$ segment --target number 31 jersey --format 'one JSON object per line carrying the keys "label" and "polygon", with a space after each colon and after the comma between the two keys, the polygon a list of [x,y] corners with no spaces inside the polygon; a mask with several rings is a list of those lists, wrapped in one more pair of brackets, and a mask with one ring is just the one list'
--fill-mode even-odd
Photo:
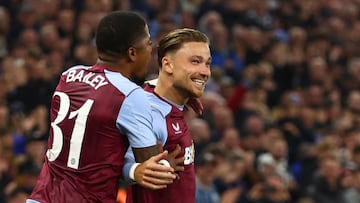
{"label": "number 31 jersey", "polygon": [[119,177],[121,176],[121,169],[124,163],[124,155],[130,143],[134,147],[145,147],[157,144],[152,131],[152,120],[150,107],[146,99],[145,93],[142,88],[133,83],[119,73],[106,70],[104,66],[95,65],[91,67],[76,66],[63,73],[53,96],[50,118],[51,122],[51,128],[48,143],[48,149],[43,167],[36,186],[28,199],[44,203],[49,202],[115,202],[116,198]]}

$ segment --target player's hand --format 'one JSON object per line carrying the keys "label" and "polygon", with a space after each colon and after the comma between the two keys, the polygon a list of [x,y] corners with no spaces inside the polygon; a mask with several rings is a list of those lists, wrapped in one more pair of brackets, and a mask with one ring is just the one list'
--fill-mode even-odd
{"label": "player's hand", "polygon": [[176,148],[170,153],[167,155],[166,159],[170,164],[171,167],[174,168],[175,172],[179,172],[184,171],[184,164],[185,157],[183,156],[176,158],[179,153],[181,152],[181,148],[179,144],[177,144]]}
{"label": "player's hand", "polygon": [[158,163],[161,159],[165,159],[169,152],[165,151],[161,153],[152,157],[144,162],[139,164],[136,168],[134,174],[135,181],[140,185],[147,188],[155,190],[160,189],[166,188],[167,184],[171,184],[177,177],[174,173],[174,169],[172,168]]}
{"label": "player's hand", "polygon": [[201,99],[195,98],[190,98],[186,104],[185,107],[187,109],[189,108],[193,109],[196,114],[200,116],[201,115],[202,115],[204,107],[203,106],[200,100]]}
{"label": "player's hand", "polygon": [[[176,158],[179,153],[181,152],[181,148],[179,144],[178,144],[174,150],[170,153],[167,155],[166,159],[169,163],[171,167],[175,170],[176,179],[180,179],[178,172],[183,171],[184,171],[184,168],[183,163],[185,159],[185,157],[183,156]],[[158,146],[160,152],[162,152],[163,148],[162,147],[162,142],[158,140],[157,142],[157,146]]]}

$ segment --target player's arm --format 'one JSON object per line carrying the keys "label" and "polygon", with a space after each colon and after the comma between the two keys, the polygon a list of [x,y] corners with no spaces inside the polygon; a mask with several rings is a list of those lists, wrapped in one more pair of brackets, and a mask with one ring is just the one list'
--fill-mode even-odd
{"label": "player's arm", "polygon": [[159,161],[164,159],[167,155],[167,150],[157,155],[153,156],[149,159],[141,163],[137,163],[135,160],[134,155],[130,147],[126,153],[125,158],[125,164],[123,168],[124,179],[128,182],[132,183],[136,182],[142,186],[152,189],[159,189],[166,188],[167,184],[171,184],[176,176],[172,173],[169,173],[168,168],[170,167],[159,164]]}
{"label": "player's arm", "polygon": [[117,118],[117,126],[122,133],[127,136],[130,146],[131,146],[137,162],[142,162],[148,159],[152,156],[159,154],[162,150],[157,146],[157,139],[153,131],[152,122],[153,124],[153,119],[151,113],[151,108],[147,97],[142,89],[138,88],[132,91],[124,100]]}
{"label": "player's arm", "polygon": [[[129,96],[124,100],[118,116],[117,123],[118,127],[122,133],[127,135],[132,151],[131,156],[134,157],[126,160],[126,169],[128,172],[124,172],[125,179],[131,169],[134,174],[135,174],[133,179],[144,186],[153,189],[158,189],[163,187],[163,181],[168,182],[168,179],[176,179],[175,175],[171,174],[175,170],[172,168],[158,164],[158,162],[167,156],[167,151],[158,156],[154,156],[162,152],[162,148],[157,145],[157,140],[152,130],[152,120],[151,111],[148,99],[142,89],[139,89],[132,92],[131,98]],[[147,178],[143,176],[151,176],[152,178],[145,181],[142,180]],[[155,187],[156,184],[161,184],[157,187]],[[143,164],[136,164],[141,163]]]}
{"label": "player's arm", "polygon": [[150,157],[154,156],[162,152],[162,150],[159,150],[158,146],[156,145],[151,146],[142,148],[132,148],[133,151],[132,151],[135,157],[136,162],[142,162],[146,161]]}
{"label": "player's arm", "polygon": [[[162,165],[166,165],[171,167],[175,172],[179,172],[184,170],[183,161],[184,163],[185,157],[183,156],[176,158],[179,153],[181,152],[181,148],[180,145],[176,145],[178,146],[171,152],[165,154],[161,160],[158,160],[159,164],[161,162]],[[143,148],[132,148],[132,151],[136,161],[138,163],[144,162],[148,160],[148,157],[151,157],[156,156],[163,152],[161,142],[160,145]],[[178,176],[175,178],[179,178]],[[163,177],[158,177],[161,178]]]}
{"label": "player's arm", "polygon": [[[173,150],[169,155],[167,151],[165,151],[157,155],[153,156],[149,159],[141,163],[136,163],[134,155],[130,147],[128,149],[125,156],[125,163],[123,168],[124,180],[130,183],[137,183],[144,187],[146,187],[154,190],[159,189],[166,188],[167,184],[171,184],[175,178],[178,179],[180,178],[178,174],[173,172],[183,171],[184,169],[183,165],[184,157],[176,158],[181,151],[181,147],[178,145],[174,151]],[[168,166],[170,165],[175,170],[170,172],[169,173]],[[162,150],[162,145],[160,141],[157,146]],[[164,166],[164,160],[168,160],[169,165],[166,164]]]}

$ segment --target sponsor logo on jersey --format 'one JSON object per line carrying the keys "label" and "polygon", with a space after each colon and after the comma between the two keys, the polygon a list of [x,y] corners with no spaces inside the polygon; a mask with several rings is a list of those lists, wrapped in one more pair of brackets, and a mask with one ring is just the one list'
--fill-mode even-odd
{"label": "sponsor logo on jersey", "polygon": [[173,122],[172,125],[173,130],[174,128],[175,134],[179,134],[183,132],[180,130],[180,126],[178,122],[177,121],[176,126]]}
{"label": "sponsor logo on jersey", "polygon": [[195,153],[194,148],[194,144],[192,144],[192,146],[185,147],[185,151],[184,158],[185,156],[184,165],[188,165],[193,163],[194,161],[194,157]]}

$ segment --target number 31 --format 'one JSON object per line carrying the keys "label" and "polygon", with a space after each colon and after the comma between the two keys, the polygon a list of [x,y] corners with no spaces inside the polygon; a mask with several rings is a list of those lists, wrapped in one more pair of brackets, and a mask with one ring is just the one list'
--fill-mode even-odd
{"label": "number 31", "polygon": [[[72,119],[76,116],[75,122],[71,136],[67,166],[71,168],[78,169],[80,154],[86,126],[88,115],[95,100],[88,99],[78,110],[70,112],[70,113],[67,119]],[[70,106],[70,100],[69,96],[65,93],[56,91],[53,97],[58,96],[60,100],[59,110],[57,116],[53,122],[51,122],[51,127],[53,131],[53,139],[52,148],[47,150],[46,155],[49,161],[55,161],[59,155],[62,149],[63,145],[63,136],[62,129],[57,125],[65,119],[68,114]]]}

